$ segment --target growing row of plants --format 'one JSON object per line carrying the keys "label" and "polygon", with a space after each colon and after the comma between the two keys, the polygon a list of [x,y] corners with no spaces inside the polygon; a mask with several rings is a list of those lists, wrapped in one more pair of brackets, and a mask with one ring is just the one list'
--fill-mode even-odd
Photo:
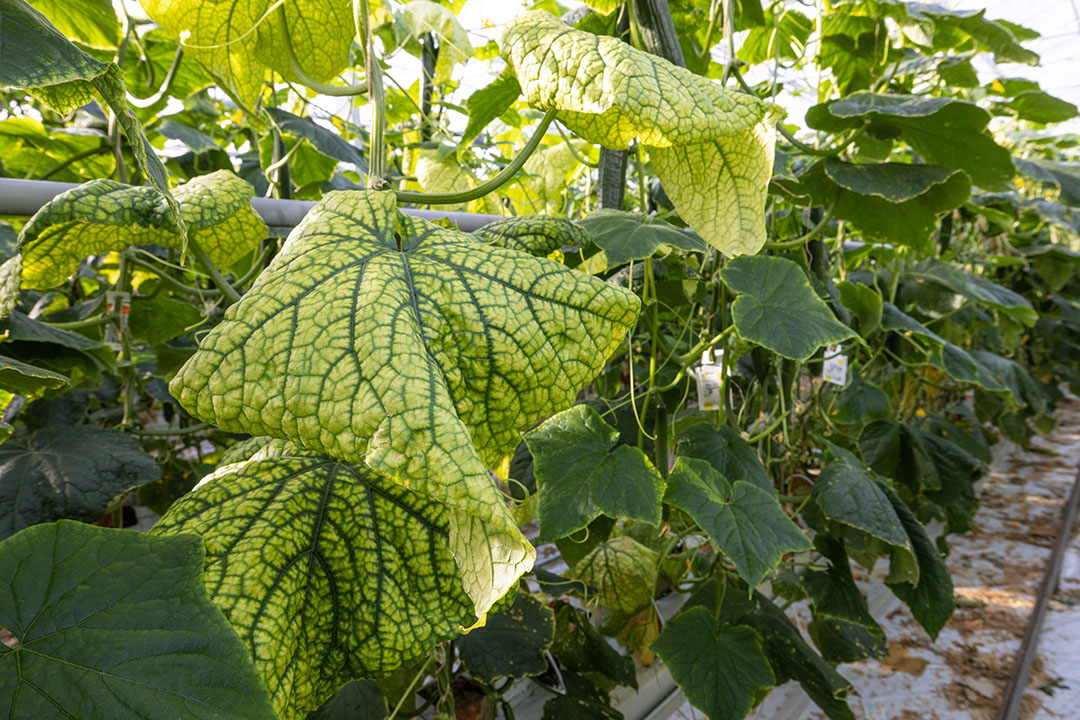
{"label": "growing row of plants", "polygon": [[[0,1],[0,177],[78,182],[36,212],[1,223],[0,345],[0,701],[16,717],[378,718],[452,714],[471,698],[512,718],[511,681],[530,677],[550,688],[544,718],[618,718],[611,691],[636,685],[635,663],[664,662],[687,697],[712,720],[743,717],[776,686],[796,680],[829,718],[854,718],[837,664],[885,655],[888,642],[851,570],[888,564],[884,582],[932,637],[954,612],[947,535],[969,530],[993,443],[1049,430],[1062,383],[1077,383],[1079,189],[1075,137],[1052,130],[1078,110],[1025,79],[979,80],[972,57],[1036,64],[1028,29],[972,13],[892,0],[802,6],[748,0],[591,0],[583,11],[540,1],[477,49],[455,15],[463,3],[314,0],[142,1],[149,20],[116,15],[111,2]],[[268,227],[251,206],[255,195],[319,201],[296,228]],[[505,216],[471,233],[408,212],[426,206]],[[817,99],[801,127],[785,116],[783,80],[803,73]],[[504,71],[461,103],[461,64],[502,63]],[[148,535],[120,529],[133,498],[162,515]],[[422,80],[407,88],[394,81],[397,55],[418,56]],[[370,122],[324,107],[337,96],[365,106]],[[809,606],[808,638],[786,613],[797,602]],[[564,564],[536,565],[537,546],[551,542]]]}

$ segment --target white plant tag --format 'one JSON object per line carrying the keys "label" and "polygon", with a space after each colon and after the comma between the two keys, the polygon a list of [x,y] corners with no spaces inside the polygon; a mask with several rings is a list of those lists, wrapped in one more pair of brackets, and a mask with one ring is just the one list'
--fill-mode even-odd
{"label": "white plant tag", "polygon": [[712,350],[702,358],[701,364],[695,369],[698,389],[698,408],[702,410],[718,410],[721,406],[721,398],[720,394],[723,374],[722,351],[714,355]]}
{"label": "white plant tag", "polygon": [[120,351],[122,347],[122,337],[127,331],[127,325],[131,304],[131,296],[129,292],[107,291],[106,296],[106,312],[116,312],[118,316],[118,323],[110,323],[105,326],[104,342],[115,351]]}
{"label": "white plant tag", "polygon": [[848,359],[846,355],[840,354],[840,345],[827,345],[824,356],[824,362],[822,374],[822,379],[827,382],[840,386],[845,386],[847,381]]}

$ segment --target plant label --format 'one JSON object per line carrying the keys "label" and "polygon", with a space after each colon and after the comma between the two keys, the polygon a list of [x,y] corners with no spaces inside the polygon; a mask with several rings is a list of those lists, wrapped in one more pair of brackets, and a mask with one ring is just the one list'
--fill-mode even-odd
{"label": "plant label", "polygon": [[723,351],[715,352],[711,350],[702,358],[701,364],[695,369],[698,391],[698,407],[703,410],[718,410],[721,406],[721,392],[723,372]]}
{"label": "plant label", "polygon": [[830,383],[840,386],[845,386],[847,381],[848,359],[846,355],[840,354],[840,345],[827,345],[824,356],[824,363],[822,377],[824,381]]}
{"label": "plant label", "polygon": [[122,347],[122,337],[127,331],[127,325],[131,304],[131,296],[129,292],[109,291],[106,294],[106,312],[116,312],[118,317],[116,322],[110,323],[105,326],[104,343],[115,351],[120,351]]}

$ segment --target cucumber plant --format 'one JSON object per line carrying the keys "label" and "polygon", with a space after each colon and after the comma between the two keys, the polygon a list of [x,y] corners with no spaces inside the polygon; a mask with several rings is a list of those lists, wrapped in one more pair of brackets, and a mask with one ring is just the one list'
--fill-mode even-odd
{"label": "cucumber plant", "polygon": [[[712,720],[741,719],[777,685],[797,681],[830,719],[854,718],[837,664],[885,655],[888,644],[856,578],[876,573],[932,637],[954,611],[946,537],[970,529],[992,444],[1001,436],[1023,444],[1051,427],[1062,383],[1077,384],[1079,222],[1075,138],[1052,128],[1078,111],[1026,79],[979,79],[972,56],[1035,64],[1027,28],[933,6],[884,0],[825,3],[815,19],[779,0],[590,1],[583,11],[539,1],[476,49],[450,3],[361,0],[143,0],[144,19],[109,4],[0,0],[0,177],[74,183],[30,216],[5,216],[0,224],[0,405],[0,697],[17,717],[379,718],[447,714],[469,701],[510,718],[509,684],[526,677],[552,688],[543,717],[618,717],[611,691],[636,685],[635,663],[664,662],[689,700]],[[251,204],[257,196],[316,201],[296,227],[268,226]],[[473,233],[414,212],[427,207],[497,215]],[[145,536],[119,528],[132,498],[161,516]],[[804,128],[784,113],[802,73],[813,79]],[[497,77],[462,101],[460,73],[487,61]],[[394,77],[404,53],[418,58],[421,80],[408,88]],[[323,107],[336,98],[366,105],[371,119]],[[787,614],[793,604],[809,610],[808,639]]]}

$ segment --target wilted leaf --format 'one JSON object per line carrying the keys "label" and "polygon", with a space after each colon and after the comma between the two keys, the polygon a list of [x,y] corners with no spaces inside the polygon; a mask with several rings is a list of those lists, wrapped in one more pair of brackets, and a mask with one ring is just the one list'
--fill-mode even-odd
{"label": "wilted leaf", "polygon": [[659,554],[628,536],[623,535],[612,538],[602,543],[576,564],[575,571],[582,580],[596,588],[596,596],[604,606],[619,613],[633,615],[650,606],[657,577]]}

